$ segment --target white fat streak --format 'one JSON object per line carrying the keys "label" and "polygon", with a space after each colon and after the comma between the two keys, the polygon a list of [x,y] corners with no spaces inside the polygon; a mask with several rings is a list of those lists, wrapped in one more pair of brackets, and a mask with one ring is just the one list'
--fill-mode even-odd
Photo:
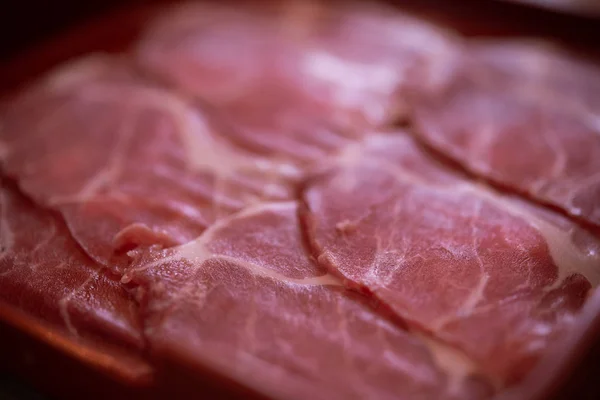
{"label": "white fat streak", "polygon": [[36,252],[41,250],[45,248],[52,240],[56,235],[57,231],[57,227],[55,223],[51,223],[49,228],[45,234],[44,238],[37,243],[31,251],[31,254],[35,254]]}
{"label": "white fat streak", "polygon": [[481,203],[477,203],[476,211],[473,215],[471,223],[471,234],[473,250],[475,254],[480,271],[480,276],[477,285],[472,289],[470,293],[465,299],[457,312],[457,316],[470,315],[478,303],[484,298],[485,290],[489,281],[490,277],[489,273],[486,270],[480,255],[479,252],[479,242],[478,240],[475,226],[476,220],[480,215],[481,211]]}
{"label": "white fat streak", "polygon": [[111,65],[108,56],[103,54],[93,54],[58,67],[57,69],[46,76],[43,83],[45,88],[53,92],[61,92],[100,76],[107,71],[107,67]]}
{"label": "white fat streak", "polygon": [[[100,84],[93,84],[84,88],[83,96],[89,100],[114,102],[125,101],[133,101],[138,105],[165,111],[172,117],[186,153],[186,160],[190,168],[198,170],[208,170],[223,178],[232,177],[238,170],[255,169],[262,171],[274,171],[281,176],[290,177],[296,177],[300,175],[300,171],[293,165],[286,163],[277,163],[263,158],[251,157],[232,147],[212,134],[208,125],[198,112],[183,99],[168,91],[150,87],[138,87],[128,92],[123,93],[123,88],[104,82]],[[106,56],[99,55],[83,59],[64,66],[54,73],[48,76],[46,80],[46,88],[55,91],[64,91],[82,83],[88,82],[92,83],[93,79],[101,76],[109,64]]]}
{"label": "white fat streak", "polygon": [[[600,114],[598,113],[591,113],[591,115],[588,121],[588,123],[592,129],[594,133],[600,136]],[[0,150],[0,157],[1,155],[2,154]],[[1,146],[0,149],[1,151]]]}
{"label": "white fat streak", "polygon": [[[403,22],[402,29],[390,32],[398,43],[404,46],[405,51],[412,54],[409,56],[422,58],[418,63],[415,59],[415,66],[419,66],[422,71],[418,71],[426,79],[423,83],[428,85],[432,88],[439,87],[446,83],[452,77],[454,69],[457,67],[457,62],[459,58],[458,46],[454,42],[454,36],[450,31],[442,30],[438,28],[420,21],[407,17]],[[409,77],[404,77],[405,80]]]}
{"label": "white fat streak", "polygon": [[356,165],[364,156],[364,151],[365,145],[364,141],[355,141],[341,148],[334,156],[334,165],[342,167],[348,167]]}
{"label": "white fat streak", "polygon": [[[386,321],[378,320],[375,324],[377,339],[383,344],[385,349],[383,355],[383,359],[393,366],[393,368],[402,372],[416,381],[426,384],[436,383],[437,381],[435,374],[432,374],[428,364],[425,368],[422,364],[416,364],[400,354],[394,351],[394,347],[387,338],[386,331],[397,332],[397,326]],[[366,368],[375,370],[379,366],[375,365],[372,365]]]}
{"label": "white fat streak", "polygon": [[63,298],[58,301],[59,309],[60,314],[66,326],[68,331],[75,337],[79,336],[78,331],[72,323],[68,309],[68,305],[71,298]]}
{"label": "white fat streak", "polygon": [[59,307],[59,311],[68,330],[73,336],[79,336],[78,331],[72,323],[68,309],[68,306],[71,300],[75,295],[76,293],[80,291],[88,285],[96,276],[97,270],[96,273],[89,275],[84,282],[65,296],[58,301]]}
{"label": "white fat streak", "polygon": [[[328,273],[320,276],[303,278],[299,279],[295,278],[290,278],[267,267],[254,263],[237,259],[238,258],[222,255],[213,255],[211,258],[230,262],[247,270],[253,275],[271,279],[277,282],[295,285],[308,286],[322,286],[326,285],[341,286],[341,284],[339,280]],[[200,262],[205,261],[200,258]],[[200,249],[201,252],[206,249]]]}
{"label": "white fat streak", "polygon": [[207,229],[196,239],[176,248],[179,249],[184,249],[188,246],[193,246],[200,243],[204,246],[209,244],[217,233],[239,220],[256,216],[269,211],[277,212],[280,211],[286,211],[296,207],[295,202],[290,201],[288,202],[268,202],[255,204],[245,208],[236,213],[222,219],[213,224]]}
{"label": "white fat streak", "polygon": [[518,43],[508,43],[489,41],[483,44],[484,48],[484,61],[486,53],[492,61],[496,59],[503,65],[506,60],[512,60],[510,66],[522,71],[520,75],[535,77],[535,79],[530,79],[524,84],[516,86],[516,93],[524,99],[542,106],[569,112],[574,114],[595,133],[600,134],[600,116],[596,110],[591,109],[591,105],[580,98],[573,97],[567,98],[560,93],[555,93],[539,83],[552,79],[561,74],[561,68],[568,57],[556,46],[547,42],[535,40],[530,42]]}
{"label": "white fat streak", "polygon": [[[560,286],[565,279],[574,274],[580,274],[586,278],[594,288],[600,284],[600,251],[584,252],[575,245],[571,236],[571,230],[565,230],[535,214],[516,202],[496,192],[491,187],[463,182],[446,185],[435,184],[426,180],[401,166],[390,163],[382,159],[371,159],[371,161],[378,163],[389,173],[399,181],[407,183],[426,187],[437,192],[455,194],[461,192],[471,194],[505,211],[514,216],[524,220],[541,234],[547,244],[550,255],[558,269],[558,275],[553,285],[549,286],[546,290],[552,290]],[[355,162],[357,156],[351,150],[350,155],[346,155],[347,159]]]}
{"label": "white fat streak", "polygon": [[480,265],[482,269],[480,278],[477,284],[466,298],[458,310],[456,314],[460,316],[473,314],[472,313],[478,303],[483,299],[485,290],[489,281],[490,277],[489,273],[483,271],[483,267],[480,261]]}
{"label": "white fat streak", "polygon": [[[295,202],[283,202],[279,203],[263,203],[252,206],[219,221],[211,226],[200,236],[195,240],[174,249],[175,255],[168,257],[168,259],[186,259],[192,262],[195,268],[200,268],[208,260],[220,260],[229,262],[245,269],[255,276],[269,278],[275,281],[294,285],[311,286],[334,285],[340,286],[341,282],[335,277],[329,274],[315,277],[310,277],[299,279],[289,277],[275,271],[267,267],[226,255],[218,254],[211,252],[208,246],[213,239],[221,230],[226,228],[240,219],[249,218],[270,211],[286,211],[296,207]],[[162,259],[151,264],[155,265],[165,261],[166,259]],[[144,265],[144,270],[149,265]]]}
{"label": "white fat streak", "polygon": [[[274,171],[282,176],[295,177],[300,176],[300,171],[291,164],[273,162],[263,158],[251,157],[227,144],[225,141],[214,136],[206,122],[188,103],[179,97],[166,91],[146,87],[138,88],[126,97],[139,105],[164,111],[170,115],[177,128],[177,132],[181,139],[188,166],[192,169],[203,171],[209,171],[222,178],[230,177],[240,170],[247,170]],[[89,92],[95,98],[105,98],[116,100],[124,96],[116,88],[112,89],[108,87],[96,87]]]}
{"label": "white fat streak", "polygon": [[122,170],[125,159],[127,145],[133,136],[134,128],[134,123],[133,118],[127,118],[125,122],[119,127],[121,131],[116,144],[112,150],[106,165],[90,178],[76,194],[64,196],[55,196],[48,202],[53,206],[59,206],[63,204],[82,202],[88,201],[98,194],[104,187],[115,181]]}
{"label": "white fat streak", "polygon": [[432,56],[440,56],[454,50],[451,42],[453,35],[450,31],[443,30],[413,18],[405,16],[401,29],[399,25],[392,26],[390,34],[393,34],[395,39],[407,49],[416,53],[423,53]]}
{"label": "white fat streak", "polygon": [[[567,203],[569,207],[568,210],[573,215],[581,216],[583,212],[581,208],[576,206],[574,203],[576,199],[578,194],[583,190],[600,182],[600,171],[575,182],[570,182],[566,185],[567,195]],[[600,131],[597,132],[600,134]]]}
{"label": "white fat streak", "polygon": [[378,102],[369,101],[367,96],[378,95],[390,95],[405,76],[390,66],[382,63],[360,63],[340,57],[328,52],[320,50],[315,51],[307,52],[303,60],[303,69],[309,77],[327,84],[334,101],[343,107],[354,108],[364,108],[370,117],[376,119],[381,118],[385,111]]}
{"label": "white fat streak", "polygon": [[470,358],[460,351],[438,340],[417,331],[411,331],[411,334],[421,341],[429,350],[434,360],[435,364],[441,371],[445,373],[448,378],[448,389],[450,393],[459,393],[465,379],[478,373],[479,369],[475,363]]}
{"label": "white fat streak", "polygon": [[482,185],[464,183],[439,189],[449,192],[464,192],[471,193],[516,217],[520,218],[525,221],[537,231],[545,240],[551,257],[558,270],[558,275],[553,285],[545,289],[549,291],[559,287],[567,277],[577,274],[584,276],[594,288],[600,284],[600,252],[595,251],[585,252],[578,248],[573,241],[570,230],[565,230],[546,220],[513,201]]}
{"label": "white fat streak", "polygon": [[[552,49],[549,47],[544,48],[540,47],[533,51],[531,47],[527,48],[523,47],[518,54],[514,54],[506,55],[513,59],[516,55],[519,67],[524,68],[527,75],[544,78],[549,76],[553,71],[554,67],[556,67],[555,60],[553,60],[548,52]],[[518,50],[514,48],[512,50]]]}
{"label": "white fat streak", "polygon": [[490,189],[482,186],[468,185],[462,185],[463,190],[473,193],[509,213],[526,221],[542,235],[546,242],[551,256],[558,269],[558,275],[556,281],[547,290],[558,288],[566,278],[577,273],[585,277],[594,288],[600,284],[600,253],[593,251],[587,253],[578,248],[573,242],[570,231],[566,231],[519,205],[515,202],[497,194]]}
{"label": "white fat streak", "polygon": [[315,50],[307,53],[304,59],[304,69],[310,76],[331,84],[340,89],[340,100],[349,99],[349,104],[356,104],[357,98],[353,95],[369,90],[373,90],[386,93],[393,89],[393,85],[400,79],[391,66],[380,63],[360,63],[339,57],[331,53],[319,50]]}

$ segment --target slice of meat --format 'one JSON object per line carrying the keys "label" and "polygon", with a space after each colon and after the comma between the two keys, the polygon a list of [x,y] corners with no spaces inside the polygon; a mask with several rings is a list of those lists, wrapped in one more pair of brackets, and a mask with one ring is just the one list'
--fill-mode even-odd
{"label": "slice of meat", "polygon": [[144,346],[137,305],[117,280],[110,279],[103,269],[86,256],[72,239],[63,223],[54,215],[38,208],[16,191],[13,185],[2,179],[0,189],[0,306],[7,306],[16,310],[26,318],[44,327],[43,340],[53,344],[72,343],[71,352],[85,362],[135,382],[145,379],[151,372],[150,368],[139,356]]}
{"label": "slice of meat", "polygon": [[300,399],[359,399],[371,398],[386,399],[409,398],[414,399],[483,398],[490,394],[491,387],[464,358],[439,343],[411,335],[373,310],[366,298],[346,290],[340,282],[310,260],[305,249],[297,220],[298,206],[293,202],[259,204],[218,222],[191,243],[150,255],[141,255],[124,277],[125,281],[138,285],[147,320],[146,333],[151,346],[157,355],[198,367],[209,367],[271,398]]}
{"label": "slice of meat", "polygon": [[[262,2],[259,7],[190,4],[176,8],[151,26],[132,54],[116,57],[92,57],[61,68],[2,109],[0,156],[3,170],[33,202],[10,186],[0,192],[0,305],[9,304],[55,327],[74,343],[89,341],[125,373],[141,376],[150,370],[135,354],[149,346],[160,383],[172,384],[169,368],[191,367],[195,379],[208,368],[271,398],[481,399],[524,376],[536,360],[570,329],[591,288],[600,282],[599,240],[560,216],[471,182],[430,160],[406,134],[369,134],[369,130],[407,116],[407,96],[422,92],[450,95],[457,89],[468,105],[474,87],[483,101],[463,110],[471,128],[478,126],[479,108],[522,118],[521,131],[537,114],[559,132],[575,132],[569,140],[550,136],[547,148],[567,147],[552,169],[553,180],[569,168],[562,185],[574,181],[585,193],[573,200],[585,218],[596,211],[588,184],[594,181],[596,142],[590,137],[596,90],[571,77],[511,65],[491,47],[473,48],[465,66],[457,64],[460,50],[451,35],[422,22],[379,7],[354,4],[333,7],[320,2]],[[537,158],[514,155],[498,171],[537,180],[547,172]],[[417,119],[424,128],[428,112],[455,111],[456,103],[417,98]],[[298,223],[297,189],[305,183],[304,233]],[[544,158],[548,149],[527,144],[517,150]],[[565,94],[583,99],[559,108],[552,97]],[[104,264],[123,275],[119,285],[97,264]],[[586,148],[580,165],[573,161],[574,148]],[[491,136],[484,135],[466,141],[482,147]],[[135,291],[136,304],[124,293],[121,284]],[[583,67],[581,75],[596,76]]]}
{"label": "slice of meat", "polygon": [[472,58],[473,67],[493,72],[494,83],[500,88],[514,92],[524,97],[533,97],[543,102],[552,103],[559,108],[577,108],[594,115],[600,114],[600,68],[594,63],[584,59],[573,53],[569,53],[550,43],[535,41],[480,40],[470,43],[468,50]]}
{"label": "slice of meat", "polygon": [[169,246],[189,241],[222,216],[262,199],[285,200],[293,194],[291,185],[298,173],[296,168],[273,157],[268,160],[231,146],[225,137],[211,127],[204,114],[181,98],[138,77],[125,61],[104,56],[96,56],[62,67],[12,103],[3,114],[3,128],[0,134],[0,153],[6,173],[17,180],[21,188],[40,204],[60,210],[75,238],[94,259],[105,264],[114,259],[115,252],[128,250],[133,247],[154,245]]}
{"label": "slice of meat", "polygon": [[307,207],[304,217],[319,262],[350,285],[373,294],[413,328],[427,332],[461,350],[482,370],[501,385],[518,381],[528,372],[538,357],[567,329],[586,298],[588,290],[600,282],[600,241],[568,221],[537,207],[498,194],[485,187],[466,180],[439,165],[420,149],[408,135],[396,132],[367,136],[365,141],[341,155],[332,171],[307,185],[304,197]]}
{"label": "slice of meat", "polygon": [[137,57],[141,68],[211,105],[224,122],[233,127],[232,133],[239,142],[258,151],[287,154],[296,159],[313,160],[322,158],[331,147],[337,148],[350,137],[362,134],[364,127],[383,124],[404,113],[403,94],[407,87],[438,86],[449,75],[449,60],[455,55],[454,43],[451,35],[425,23],[380,7],[355,4],[335,5],[319,1],[268,1],[268,7],[258,7],[252,1],[248,7],[226,8],[221,5],[187,4],[177,7],[153,24],[138,46]]}
{"label": "slice of meat", "polygon": [[434,148],[457,161],[470,171],[494,182],[527,194],[538,201],[558,207],[569,214],[600,227],[600,68],[543,45],[507,42],[483,42],[472,45],[469,56],[445,89],[422,97],[416,102],[414,116],[421,138]]}

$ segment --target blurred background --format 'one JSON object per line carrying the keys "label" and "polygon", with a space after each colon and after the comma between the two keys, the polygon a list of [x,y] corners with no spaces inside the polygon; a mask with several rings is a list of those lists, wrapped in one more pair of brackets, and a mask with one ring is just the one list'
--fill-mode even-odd
{"label": "blurred background", "polygon": [[[63,60],[93,50],[113,49],[126,44],[135,34],[143,18],[140,6],[165,2],[169,0],[90,0],[86,1],[68,0],[41,1],[27,0],[2,0],[0,4],[0,97],[9,90]],[[421,0],[417,1],[383,0],[448,25],[468,35],[517,35],[540,36],[565,42],[572,48],[582,48],[586,54],[600,53],[600,0]],[[64,32],[81,26],[84,21],[97,21],[80,30],[78,35],[64,36]],[[119,9],[123,10],[121,18],[111,19],[107,24],[102,20],[102,16]],[[55,43],[51,49],[43,45],[51,40]]]}
{"label": "blurred background", "polygon": [[[489,30],[491,34],[501,30],[506,31],[506,23],[510,22],[511,28],[528,33],[555,34],[561,37],[574,38],[592,45],[600,36],[600,0],[423,0],[417,1],[387,0],[409,8],[414,8],[435,14],[447,14],[447,17],[458,19],[469,29],[480,31]],[[75,25],[80,21],[92,18],[115,8],[133,4],[153,3],[157,0],[90,0],[86,1],[68,0],[41,1],[25,0],[3,0],[0,6],[0,60],[4,63],[25,48],[29,48],[42,39],[50,37]]]}
{"label": "blurred background", "polygon": [[5,62],[13,55],[24,48],[31,46],[41,39],[57,33],[75,24],[80,20],[93,17],[125,2],[117,0],[92,0],[88,1],[66,0],[44,1],[18,0],[5,0],[0,7],[0,58]]}

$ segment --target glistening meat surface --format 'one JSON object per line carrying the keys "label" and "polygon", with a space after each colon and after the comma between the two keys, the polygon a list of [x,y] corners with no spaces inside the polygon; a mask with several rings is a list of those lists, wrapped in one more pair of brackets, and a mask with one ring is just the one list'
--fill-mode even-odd
{"label": "glistening meat surface", "polygon": [[37,207],[15,189],[15,185],[2,178],[0,192],[0,304],[18,310],[32,325],[41,324],[44,334],[57,342],[70,342],[74,344],[72,352],[78,357],[103,369],[135,379],[142,378],[150,373],[150,367],[138,356],[144,345],[137,305],[118,281],[107,276],[100,266],[87,257],[70,236],[63,222],[53,214]]}
{"label": "glistening meat surface", "polygon": [[463,350],[482,369],[501,385],[523,378],[540,355],[568,327],[591,287],[600,283],[600,243],[575,225],[536,207],[503,196],[454,174],[424,153],[409,136],[401,132],[366,136],[365,142],[348,149],[337,161],[330,172],[308,184],[304,197],[308,209],[305,216],[311,242],[318,253],[319,262],[351,285],[372,293],[415,329],[424,331]]}
{"label": "glistening meat surface", "polygon": [[318,1],[273,1],[230,9],[206,4],[193,4],[177,8],[153,24],[138,46],[137,57],[140,68],[208,104],[226,125],[232,127],[232,134],[237,141],[259,152],[282,154],[304,161],[318,160],[327,154],[323,149],[337,147],[348,137],[360,136],[366,127],[377,126],[406,116],[405,94],[410,89],[434,88],[445,82],[457,51],[451,34],[421,21],[394,13],[391,9],[352,2],[340,6]]}
{"label": "glistening meat surface", "polygon": [[537,200],[561,208],[571,215],[600,227],[600,68],[541,43],[483,42],[468,46],[461,66],[445,88],[434,94],[425,95],[414,104],[414,116],[421,138],[434,148],[457,161],[471,172],[528,195]]}
{"label": "glistening meat surface", "polygon": [[274,157],[267,159],[251,154],[230,144],[226,137],[212,127],[203,113],[176,95],[139,77],[125,60],[106,56],[94,56],[61,68],[14,101],[5,112],[0,139],[4,171],[16,179],[23,190],[41,204],[61,211],[74,237],[95,260],[107,265],[115,261],[115,256],[134,247],[155,245],[170,246],[191,240],[220,217],[263,199],[284,200],[291,197],[290,182],[297,178],[297,168]]}
{"label": "glistening meat surface", "polygon": [[[563,339],[578,328],[581,308],[600,281],[600,239],[578,224],[596,222],[597,135],[593,123],[598,106],[595,68],[527,45],[462,41],[459,37],[417,19],[374,4],[254,0],[234,4],[186,4],[162,10],[124,54],[87,56],[56,69],[3,105],[0,130],[0,162],[8,183],[0,193],[1,221],[0,300],[37,321],[48,323],[75,344],[91,339],[118,365],[155,374],[149,390],[166,382],[185,393],[187,376],[195,383],[212,372],[263,397],[279,399],[485,399],[524,380],[541,357],[566,344]],[[474,175],[466,176],[442,160],[450,157]],[[541,203],[562,207],[579,221],[544,208]],[[398,121],[408,126],[405,132],[393,127]],[[500,184],[494,189],[478,180]]]}
{"label": "glistening meat surface", "polygon": [[414,399],[479,398],[490,394],[491,386],[459,353],[435,341],[411,335],[377,310],[369,299],[344,288],[339,281],[312,261],[303,243],[295,202],[267,203],[252,207],[219,222],[204,232],[198,239],[178,247],[141,257],[124,278],[139,285],[147,321],[146,333],[153,348],[161,354],[198,366],[209,366],[268,396],[289,399],[321,398],[325,399],[408,398]]}

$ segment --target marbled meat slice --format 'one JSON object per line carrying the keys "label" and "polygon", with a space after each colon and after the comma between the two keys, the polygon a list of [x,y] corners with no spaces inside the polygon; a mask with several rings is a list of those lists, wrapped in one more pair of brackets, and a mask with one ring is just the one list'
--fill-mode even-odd
{"label": "marbled meat slice", "polygon": [[251,154],[231,145],[220,132],[212,128],[205,115],[177,96],[138,77],[125,61],[104,56],[93,56],[61,68],[12,102],[3,113],[3,125],[0,134],[0,155],[5,173],[17,180],[23,191],[41,204],[61,211],[74,237],[96,261],[106,264],[115,260],[115,252],[124,252],[134,247],[155,245],[168,246],[184,243],[196,237],[208,226],[223,216],[258,201],[289,199],[293,192],[291,184],[297,177],[298,169],[272,156],[269,160]]}
{"label": "marbled meat slice", "polygon": [[226,8],[222,5],[192,4],[180,5],[154,23],[142,39],[137,51],[140,68],[209,104],[232,130],[238,141],[258,151],[288,154],[295,159],[310,160],[322,158],[330,147],[337,148],[345,141],[364,132],[364,128],[389,122],[405,112],[404,91],[407,87],[440,86],[449,74],[456,51],[452,35],[420,21],[388,9],[352,3],[334,6],[322,1],[275,1],[261,8],[251,2],[251,7]]}
{"label": "marbled meat slice", "polygon": [[63,222],[53,214],[37,207],[15,189],[14,185],[2,179],[0,189],[0,303],[16,309],[27,318],[45,327],[45,336],[51,342],[62,336],[66,341],[95,349],[98,354],[88,351],[74,354],[111,372],[125,375],[132,379],[143,379],[151,373],[150,367],[138,356],[144,345],[137,305],[116,278],[112,279],[106,274],[106,270],[91,260],[70,236]]}
{"label": "marbled meat slice", "polygon": [[393,132],[367,136],[364,143],[348,148],[330,172],[308,184],[304,196],[307,207],[304,217],[310,241],[318,255],[319,262],[350,285],[372,293],[408,324],[460,349],[480,368],[500,385],[518,381],[529,371],[535,361],[569,325],[584,302],[590,288],[600,283],[600,241],[568,221],[537,207],[500,195],[487,188],[464,179],[439,165],[420,149],[407,134]]}
{"label": "marbled meat slice", "polygon": [[487,70],[493,73],[494,84],[499,88],[513,92],[525,97],[532,97],[551,104],[558,108],[571,108],[578,109],[582,112],[591,114],[592,119],[600,114],[600,69],[597,64],[582,58],[575,53],[568,52],[555,45],[539,41],[530,41],[524,40],[514,41],[489,39],[470,42],[466,50],[470,55],[473,67]]}
{"label": "marbled meat slice", "polygon": [[298,207],[295,202],[264,203],[251,207],[218,222],[192,242],[154,254],[141,254],[123,280],[138,285],[147,325],[146,334],[155,356],[169,357],[179,363],[214,369],[271,398],[300,399],[399,399],[455,399],[486,398],[493,388],[464,357],[438,342],[410,334],[372,308],[369,299],[345,289],[338,280],[311,260],[304,245],[297,217]]}
{"label": "marbled meat slice", "polygon": [[414,115],[419,135],[431,146],[457,161],[470,171],[499,184],[527,194],[535,200],[561,208],[571,215],[600,227],[600,68],[582,60],[542,44],[486,41],[472,44],[461,67],[445,89],[422,96],[414,105]]}

